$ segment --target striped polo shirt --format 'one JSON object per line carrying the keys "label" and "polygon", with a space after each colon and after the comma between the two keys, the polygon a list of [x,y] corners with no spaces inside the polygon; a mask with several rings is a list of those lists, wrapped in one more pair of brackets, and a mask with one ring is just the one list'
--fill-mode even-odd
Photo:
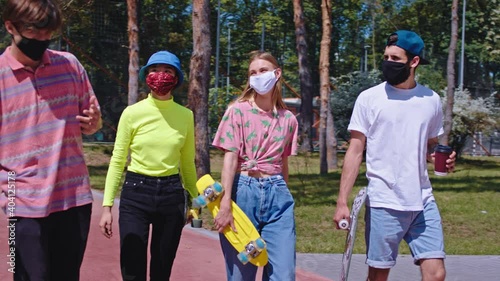
{"label": "striped polo shirt", "polygon": [[36,218],[45,217],[52,213],[87,204],[92,202],[88,171],[83,156],[82,134],[77,115],[82,115],[84,109],[89,109],[89,99],[94,94],[86,72],[75,56],[69,53],[48,50],[44,53],[41,64],[34,71],[18,62],[10,53],[10,46],[0,57],[0,180],[2,192],[0,194],[0,205],[9,217],[27,217]]}

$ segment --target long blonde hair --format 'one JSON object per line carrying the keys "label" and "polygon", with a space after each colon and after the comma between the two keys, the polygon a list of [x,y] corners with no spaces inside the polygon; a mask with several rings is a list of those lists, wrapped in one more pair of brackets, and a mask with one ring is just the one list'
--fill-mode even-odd
{"label": "long blonde hair", "polygon": [[[272,100],[273,106],[277,109],[287,109],[287,107],[283,101],[282,96],[282,83],[283,75],[281,75],[275,85],[273,89],[272,96]],[[280,68],[278,63],[274,56],[268,52],[256,51],[252,51],[250,54],[249,66],[254,60],[260,59],[265,60],[269,62],[276,68]],[[244,101],[253,100],[257,94],[254,89],[250,87],[249,80],[248,78],[246,85],[242,93],[237,101],[241,102]],[[250,74],[247,75],[250,76]]]}

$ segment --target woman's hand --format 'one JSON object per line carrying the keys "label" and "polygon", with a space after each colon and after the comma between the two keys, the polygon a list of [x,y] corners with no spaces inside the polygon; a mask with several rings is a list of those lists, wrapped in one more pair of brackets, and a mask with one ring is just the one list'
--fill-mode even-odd
{"label": "woman's hand", "polygon": [[112,226],[113,218],[111,210],[112,206],[106,206],[104,207],[103,208],[103,213],[102,213],[100,221],[99,226],[103,235],[107,238],[111,238],[113,233],[112,230]]}
{"label": "woman's hand", "polygon": [[225,228],[229,225],[232,229],[233,231],[237,233],[237,229],[235,228],[233,214],[232,216],[231,200],[221,200],[220,209],[217,215],[214,220],[214,224],[217,231],[222,233]]}

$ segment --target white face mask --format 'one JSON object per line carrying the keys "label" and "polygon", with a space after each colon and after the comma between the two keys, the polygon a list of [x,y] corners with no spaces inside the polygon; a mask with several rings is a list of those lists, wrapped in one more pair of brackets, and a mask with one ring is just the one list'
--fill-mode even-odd
{"label": "white face mask", "polygon": [[268,71],[259,75],[250,76],[250,82],[249,80],[250,87],[254,89],[258,94],[262,95],[266,94],[273,88],[277,81],[278,80],[275,74],[276,69],[272,71]]}

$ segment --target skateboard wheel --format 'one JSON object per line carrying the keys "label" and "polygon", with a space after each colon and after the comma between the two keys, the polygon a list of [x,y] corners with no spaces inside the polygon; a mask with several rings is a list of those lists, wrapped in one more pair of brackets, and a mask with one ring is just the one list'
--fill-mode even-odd
{"label": "skateboard wheel", "polygon": [[206,201],[204,196],[201,195],[197,197],[193,200],[195,205],[201,207],[205,207],[207,205],[207,201]]}
{"label": "skateboard wheel", "polygon": [[248,257],[245,251],[241,252],[237,255],[237,256],[241,263],[243,264],[247,264],[249,261]]}
{"label": "skateboard wheel", "polygon": [[213,187],[216,193],[218,194],[222,192],[223,190],[223,188],[221,184],[217,182],[216,181],[213,185]]}
{"label": "skateboard wheel", "polygon": [[338,225],[340,229],[348,229],[349,225],[349,222],[345,219],[343,219],[339,221]]}
{"label": "skateboard wheel", "polygon": [[266,242],[261,238],[259,238],[255,240],[255,245],[258,251],[262,251],[266,246]]}

